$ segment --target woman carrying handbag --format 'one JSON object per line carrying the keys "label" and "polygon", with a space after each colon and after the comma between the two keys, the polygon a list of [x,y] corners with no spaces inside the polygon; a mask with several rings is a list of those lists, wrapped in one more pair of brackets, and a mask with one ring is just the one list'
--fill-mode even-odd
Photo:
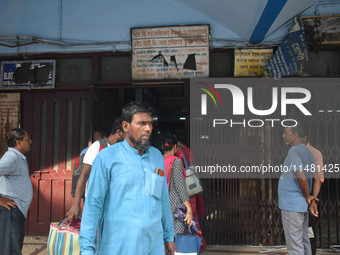
{"label": "woman carrying handbag", "polygon": [[[191,227],[193,218],[192,214],[192,210],[190,205],[185,183],[185,179],[186,175],[181,161],[178,157],[174,156],[177,150],[177,140],[174,136],[170,136],[165,138],[164,142],[162,143],[163,155],[165,166],[167,180],[169,191],[170,204],[171,208],[171,212],[174,213],[180,206],[184,205],[186,208],[186,216],[184,220]],[[187,225],[178,219],[173,216],[175,234],[181,234],[186,233]]]}
{"label": "woman carrying handbag", "polygon": [[[202,193],[192,197],[191,196],[189,202],[191,206],[193,213],[193,217],[197,220],[198,224],[199,232],[197,235],[202,238],[202,243],[201,247],[200,252],[204,252],[206,249],[207,244],[203,236],[202,231],[200,225],[198,221],[198,214],[199,214],[203,217],[204,217],[205,207]],[[195,163],[190,149],[188,145],[187,137],[186,133],[184,129],[180,129],[176,131],[176,133],[175,138],[176,136],[178,143],[177,147],[179,148],[175,154],[177,156],[181,159],[183,165],[185,165],[184,158],[184,157],[188,160],[189,164],[193,164]]]}

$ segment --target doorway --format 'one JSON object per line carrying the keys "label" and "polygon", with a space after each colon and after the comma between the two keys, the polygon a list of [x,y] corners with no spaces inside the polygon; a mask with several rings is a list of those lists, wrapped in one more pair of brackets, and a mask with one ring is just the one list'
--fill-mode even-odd
{"label": "doorway", "polygon": [[72,205],[73,199],[71,196],[72,167],[81,150],[86,146],[90,131],[91,115],[89,106],[91,103],[89,91],[58,91],[30,90],[21,92],[22,100],[22,125],[28,132],[33,142],[31,151],[26,155],[30,171],[30,176],[33,188],[33,197],[26,222],[28,235],[48,235],[51,222],[57,222],[64,218],[66,213]]}
{"label": "doorway", "polygon": [[177,129],[185,129],[189,127],[189,94],[186,88],[184,85],[166,86],[152,86],[146,87],[136,86],[109,88],[96,88],[94,98],[94,115],[93,128],[96,129],[102,130],[108,134],[110,133],[111,125],[115,117],[121,116],[121,112],[124,106],[129,103],[135,101],[147,103],[154,108],[154,122],[151,143],[155,148],[160,148],[160,142],[163,135],[174,134]]}

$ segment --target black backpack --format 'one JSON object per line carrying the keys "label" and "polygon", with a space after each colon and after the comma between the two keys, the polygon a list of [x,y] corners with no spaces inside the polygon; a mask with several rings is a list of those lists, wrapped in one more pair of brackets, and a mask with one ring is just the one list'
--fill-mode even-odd
{"label": "black backpack", "polygon": [[[72,180],[72,184],[71,193],[72,197],[75,197],[75,191],[77,183],[78,180],[80,175],[83,168],[83,163],[84,157],[86,153],[84,153],[80,155],[74,164],[73,169]],[[101,139],[99,140],[100,146],[99,151],[108,146],[107,143],[106,139]],[[84,194],[83,197],[84,199]]]}

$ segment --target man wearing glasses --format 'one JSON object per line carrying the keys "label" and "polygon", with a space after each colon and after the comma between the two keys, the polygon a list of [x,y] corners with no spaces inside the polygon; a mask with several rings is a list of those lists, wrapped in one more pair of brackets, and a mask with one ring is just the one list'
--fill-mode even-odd
{"label": "man wearing glasses", "polygon": [[26,152],[30,151],[32,142],[28,133],[23,129],[11,129],[7,134],[8,151],[3,156],[0,160],[0,240],[1,254],[6,255],[11,255],[22,254],[21,250],[22,250],[25,232],[25,220],[32,200],[33,194],[32,184],[30,179],[28,166],[26,158],[24,155]]}

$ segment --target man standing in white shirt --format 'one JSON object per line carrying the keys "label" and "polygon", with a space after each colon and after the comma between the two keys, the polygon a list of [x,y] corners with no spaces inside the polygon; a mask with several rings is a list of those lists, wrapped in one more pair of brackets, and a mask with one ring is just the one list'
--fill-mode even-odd
{"label": "man standing in white shirt", "polygon": [[[67,213],[66,216],[69,220],[76,219],[80,216],[81,212],[81,199],[86,189],[86,185],[89,178],[91,172],[92,164],[97,155],[103,147],[101,144],[100,139],[92,144],[86,152],[83,162],[83,168],[79,177],[76,187],[74,201],[70,209]],[[110,136],[108,138],[104,138],[106,141],[107,145],[106,147],[122,141],[125,139],[125,134],[122,128],[122,124],[120,118],[116,118],[113,123]]]}

